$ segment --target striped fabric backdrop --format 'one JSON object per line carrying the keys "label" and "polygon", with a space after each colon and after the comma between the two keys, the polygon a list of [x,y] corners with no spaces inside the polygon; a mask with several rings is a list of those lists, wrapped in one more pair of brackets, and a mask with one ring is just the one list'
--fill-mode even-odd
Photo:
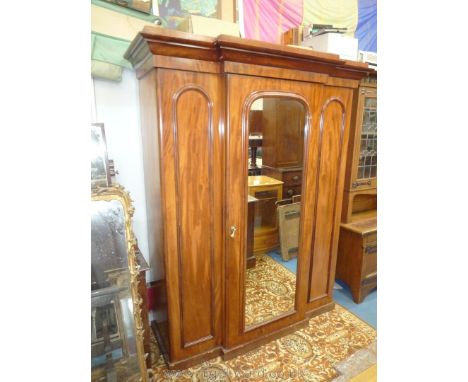
{"label": "striped fabric backdrop", "polygon": [[239,15],[242,19],[240,23],[243,27],[243,37],[275,43],[281,43],[281,35],[284,31],[301,25],[316,24],[331,24],[337,27],[346,27],[349,35],[359,38],[359,50],[377,52],[377,0],[242,0],[242,9]]}
{"label": "striped fabric backdrop", "polygon": [[244,8],[244,30],[246,38],[276,43],[280,43],[282,33],[301,24],[303,12],[303,0],[281,0],[277,1],[253,0],[243,0]]}

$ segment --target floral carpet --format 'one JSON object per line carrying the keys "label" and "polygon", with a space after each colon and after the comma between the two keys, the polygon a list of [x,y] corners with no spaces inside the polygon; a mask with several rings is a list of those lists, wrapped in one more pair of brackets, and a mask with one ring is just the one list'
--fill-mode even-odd
{"label": "floral carpet", "polygon": [[245,322],[246,326],[255,325],[271,320],[280,315],[294,310],[296,282],[296,275],[267,255],[256,255],[256,266],[246,270],[246,292],[245,315]]}
{"label": "floral carpet", "polygon": [[[334,366],[346,359],[359,350],[367,347],[375,341],[377,334],[373,328],[339,305],[332,310],[310,319],[307,327],[268,343],[255,350],[226,361],[219,357],[184,370],[168,370],[162,356],[157,359],[153,366],[154,381],[209,382],[233,381],[244,382],[277,381],[291,381],[328,382],[339,376]],[[280,272],[273,273],[269,272],[268,278],[261,278],[257,280],[262,289],[261,293],[269,293],[274,297],[280,299],[294,291],[295,283],[295,276],[285,268],[278,264]],[[250,322],[256,322],[263,317],[268,316],[266,308],[269,303],[261,304],[257,301],[247,308]],[[274,267],[274,260],[267,258],[262,266]],[[293,286],[289,285],[284,286],[284,280],[288,278],[293,281]],[[272,274],[281,275],[276,280],[271,279]],[[158,346],[153,338],[153,347]],[[262,261],[261,257],[257,262],[260,266]],[[262,312],[255,312],[256,306]],[[281,309],[289,309],[285,304]],[[247,295],[249,291],[251,286],[247,286]],[[292,274],[283,273],[283,270]]]}

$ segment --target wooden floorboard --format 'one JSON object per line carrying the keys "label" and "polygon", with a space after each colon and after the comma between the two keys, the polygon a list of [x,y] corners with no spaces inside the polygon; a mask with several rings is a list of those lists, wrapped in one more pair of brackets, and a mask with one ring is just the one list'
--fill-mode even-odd
{"label": "wooden floorboard", "polygon": [[349,382],[376,382],[377,380],[377,365],[373,365],[358,375],[352,378]]}

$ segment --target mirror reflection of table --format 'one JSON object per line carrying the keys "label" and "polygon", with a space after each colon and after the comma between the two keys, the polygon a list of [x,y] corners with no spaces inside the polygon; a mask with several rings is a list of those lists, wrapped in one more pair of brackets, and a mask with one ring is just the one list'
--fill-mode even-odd
{"label": "mirror reflection of table", "polygon": [[277,248],[279,244],[277,219],[276,212],[276,202],[282,199],[283,182],[267,176],[259,175],[261,176],[248,176],[248,194],[256,198],[254,217],[253,252],[255,254],[266,253],[271,250]]}
{"label": "mirror reflection of table", "polygon": [[249,165],[248,169],[249,175],[261,175],[261,166],[258,166],[257,157],[257,151],[259,147],[262,147],[263,138],[262,134],[250,134],[249,137],[249,146],[250,152]]}

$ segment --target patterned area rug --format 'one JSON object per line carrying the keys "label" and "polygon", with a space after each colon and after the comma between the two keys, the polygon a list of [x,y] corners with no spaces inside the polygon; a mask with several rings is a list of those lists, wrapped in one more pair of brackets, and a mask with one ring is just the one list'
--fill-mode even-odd
{"label": "patterned area rug", "polygon": [[279,263],[267,255],[256,255],[256,266],[246,270],[246,297],[245,322],[246,326],[258,324],[271,320],[278,316],[294,309],[296,281],[296,275]]}
{"label": "patterned area rug", "polygon": [[[359,350],[368,347],[376,338],[376,331],[364,322],[342,307],[337,305],[334,310],[320,315],[311,319],[307,327],[262,346],[255,350],[225,362],[219,357],[182,371],[168,370],[162,357],[157,360],[153,367],[154,381],[185,381],[198,382],[211,381],[215,382],[228,381],[249,382],[272,381],[283,381],[298,382],[302,381],[317,382],[329,382],[340,375],[333,367]],[[153,338],[153,348],[158,346]]]}

